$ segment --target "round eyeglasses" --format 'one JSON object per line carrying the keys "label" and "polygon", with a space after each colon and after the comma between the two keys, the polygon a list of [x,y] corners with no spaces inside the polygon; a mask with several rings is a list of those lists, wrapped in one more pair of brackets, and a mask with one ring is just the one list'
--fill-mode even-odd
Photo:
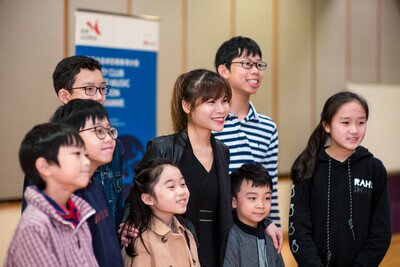
{"label": "round eyeglasses", "polygon": [[241,66],[245,69],[252,69],[254,65],[257,69],[262,71],[266,70],[267,66],[267,63],[265,62],[260,61],[258,62],[253,62],[249,60],[242,60],[244,61],[236,62],[231,62],[231,64],[241,64]]}
{"label": "round eyeglasses", "polygon": [[111,138],[115,140],[118,136],[118,129],[114,127],[104,128],[106,127],[100,126],[94,126],[96,127],[92,127],[78,131],[81,132],[88,131],[94,129],[94,131],[96,135],[99,139],[104,139],[106,136],[107,133]]}
{"label": "round eyeglasses", "polygon": [[79,89],[84,90],[86,95],[88,96],[92,96],[96,95],[97,91],[98,91],[103,95],[107,95],[109,92],[111,88],[111,86],[109,85],[104,85],[97,87],[93,85],[87,85],[89,86],[85,86],[79,87],[71,88],[71,90],[75,90]]}

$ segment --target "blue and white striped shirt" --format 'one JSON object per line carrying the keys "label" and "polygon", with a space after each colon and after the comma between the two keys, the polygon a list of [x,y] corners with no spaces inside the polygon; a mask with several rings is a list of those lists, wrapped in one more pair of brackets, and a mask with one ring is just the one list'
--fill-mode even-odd
{"label": "blue and white striped shirt", "polygon": [[230,113],[225,121],[223,131],[219,132],[213,132],[213,135],[229,147],[230,157],[229,171],[230,173],[240,167],[245,163],[254,162],[261,163],[268,171],[272,179],[273,184],[272,199],[272,205],[269,217],[274,222],[276,226],[280,227],[280,221],[278,201],[277,181],[278,181],[277,173],[278,151],[278,134],[275,122],[270,118],[257,112],[253,104],[250,101],[250,107],[248,115],[241,122],[235,114]]}

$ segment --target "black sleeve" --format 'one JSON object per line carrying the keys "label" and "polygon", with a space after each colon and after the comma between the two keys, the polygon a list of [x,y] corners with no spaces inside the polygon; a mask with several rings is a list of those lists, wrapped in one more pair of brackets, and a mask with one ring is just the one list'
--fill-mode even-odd
{"label": "black sleeve", "polygon": [[368,237],[366,244],[361,251],[355,260],[355,266],[378,266],[385,255],[390,244],[391,238],[390,211],[387,183],[387,175],[386,170],[381,161],[374,158],[370,159],[370,167],[373,179],[373,192],[371,209],[370,225]]}
{"label": "black sleeve", "polygon": [[291,201],[289,212],[289,245],[293,255],[299,266],[323,266],[322,261],[318,254],[318,250],[312,236],[312,231],[313,227],[311,218],[310,202],[312,186],[312,181],[306,180],[307,181],[302,181],[292,186]]}

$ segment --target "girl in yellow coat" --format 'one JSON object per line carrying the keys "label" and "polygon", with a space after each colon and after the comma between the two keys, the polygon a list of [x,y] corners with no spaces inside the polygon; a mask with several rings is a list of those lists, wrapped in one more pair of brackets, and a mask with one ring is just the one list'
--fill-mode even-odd
{"label": "girl in yellow coat", "polygon": [[176,166],[165,159],[153,159],[144,165],[138,172],[135,178],[135,182],[131,190],[129,198],[130,211],[128,219],[125,224],[128,229],[133,226],[138,229],[140,234],[132,239],[128,247],[124,248],[122,252],[125,266],[150,266],[154,267],[159,266],[173,266],[175,267],[200,266],[198,258],[196,243],[193,234],[185,227],[186,223],[182,218],[178,218],[175,214],[181,214],[185,213],[190,194],[180,170]]}

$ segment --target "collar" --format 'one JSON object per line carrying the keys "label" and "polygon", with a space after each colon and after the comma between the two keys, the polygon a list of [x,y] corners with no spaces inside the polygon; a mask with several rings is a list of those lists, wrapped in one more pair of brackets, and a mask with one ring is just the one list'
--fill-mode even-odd
{"label": "collar", "polygon": [[258,223],[257,227],[253,227],[245,224],[238,219],[237,215],[236,210],[232,210],[233,220],[234,223],[244,232],[249,235],[251,235],[256,237],[259,239],[265,239],[264,228],[263,228],[261,223]]}
{"label": "collar", "polygon": [[48,202],[55,210],[58,215],[65,220],[69,222],[76,228],[79,223],[80,214],[80,210],[79,209],[71,199],[72,198],[68,199],[66,207],[61,206],[41,190],[37,189],[38,192],[44,196],[44,197]]}
{"label": "collar", "polygon": [[[253,120],[259,122],[259,114],[256,109],[254,105],[253,105],[251,101],[250,100],[249,104],[250,105],[249,110],[247,115],[244,119],[244,121],[248,121]],[[227,117],[236,118],[238,117],[233,113],[230,112]]]}
{"label": "collar", "polygon": [[67,220],[63,218],[60,212],[63,212],[67,209],[64,209],[57,204],[55,207],[51,201],[52,201],[56,204],[53,200],[49,201],[50,198],[43,193],[36,186],[32,185],[27,187],[25,191],[24,196],[28,205],[27,207],[28,209],[30,205],[40,210],[52,219],[56,220],[61,223],[67,225],[75,229],[78,229],[82,223],[86,221],[89,217],[95,214],[95,210],[83,199],[73,194],[70,197],[71,202],[72,202],[79,212],[77,215],[79,219],[79,224],[75,227],[72,222]]}
{"label": "collar", "polygon": [[[152,216],[151,228],[157,235],[164,236],[171,232],[171,228],[169,227],[163,222],[158,218],[154,216]],[[182,233],[186,230],[174,215],[173,218],[172,224],[178,229],[180,233]]]}

